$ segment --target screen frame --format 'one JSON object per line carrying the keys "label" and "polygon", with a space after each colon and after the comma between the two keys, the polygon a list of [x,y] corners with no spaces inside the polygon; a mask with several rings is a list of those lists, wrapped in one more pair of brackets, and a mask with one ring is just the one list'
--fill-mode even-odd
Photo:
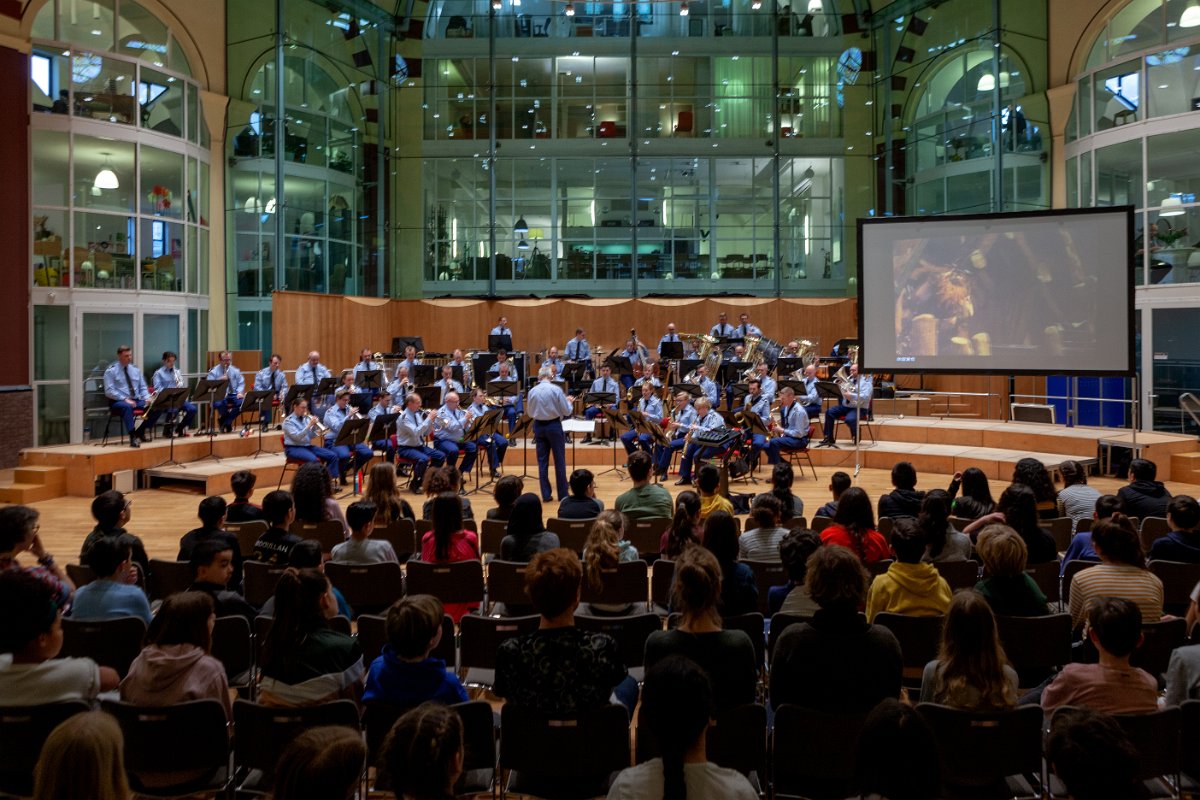
{"label": "screen frame", "polygon": [[866,357],[871,354],[866,345],[864,305],[864,229],[868,226],[902,223],[935,224],[944,220],[948,223],[1016,219],[1124,214],[1127,240],[1126,264],[1132,264],[1135,252],[1134,218],[1135,210],[1133,204],[1092,208],[1066,209],[953,215],[861,217],[856,220],[857,254],[857,334],[861,346],[859,360],[862,372],[880,372],[902,374],[950,374],[991,376],[1002,375],[1048,375],[1133,377],[1136,373],[1137,354],[1136,350],[1135,289],[1135,273],[1139,269],[1132,267],[1125,270],[1126,277],[1127,349],[1128,361],[1124,367],[1110,370],[979,369],[907,367],[900,363],[875,364],[867,362]]}

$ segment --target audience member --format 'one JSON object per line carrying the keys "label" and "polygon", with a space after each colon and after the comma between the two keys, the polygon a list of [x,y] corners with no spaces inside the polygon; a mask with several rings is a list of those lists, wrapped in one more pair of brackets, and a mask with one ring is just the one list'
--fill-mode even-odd
{"label": "audience member", "polygon": [[847,473],[840,471],[832,472],[830,483],[828,487],[832,495],[832,500],[826,503],[814,513],[814,517],[824,517],[833,518],[836,514],[838,502],[841,496],[852,484],[851,478]]}
{"label": "audience member", "polygon": [[874,577],[867,595],[866,608],[867,619],[873,622],[878,613],[887,612],[912,616],[936,616],[945,614],[950,604],[952,593],[947,582],[933,565],[922,561],[926,548],[926,539],[913,517],[902,517],[895,520],[890,543],[897,557],[885,573]]}
{"label": "audience member", "polygon": [[1129,483],[1118,490],[1117,495],[1121,503],[1121,512],[1128,516],[1143,520],[1149,517],[1164,517],[1171,496],[1162,482],[1156,480],[1157,470],[1155,462],[1135,457],[1130,463],[1128,471]]}
{"label": "audience member", "polygon": [[114,717],[100,710],[74,715],[51,731],[42,746],[33,777],[33,800],[128,800],[132,797],[124,767],[124,739],[119,725]]}
{"label": "audience member", "polygon": [[225,668],[222,663],[211,655],[212,633],[216,617],[214,604],[209,596],[200,592],[184,592],[171,595],[164,600],[147,633],[145,646],[133,662],[120,686],[121,700],[143,706],[163,706],[201,699],[216,699],[224,706],[227,717],[232,718],[232,710]]}
{"label": "audience member", "polygon": [[290,532],[290,527],[297,517],[292,494],[284,490],[276,490],[267,494],[263,501],[264,516],[270,528],[260,536],[253,545],[253,556],[254,560],[273,565],[286,564],[292,548],[301,538]]}
{"label": "audience member", "polygon": [[827,545],[839,545],[852,551],[865,565],[892,557],[891,549],[884,537],[875,530],[875,520],[868,496],[864,490],[858,487],[852,487],[845,490],[839,498],[833,524],[826,527],[820,534],[823,543]]}
{"label": "audience member", "polygon": [[458,713],[441,704],[427,702],[401,716],[388,735],[383,746],[381,760],[390,776],[395,797],[407,800],[446,800],[455,796],[455,786],[463,772],[464,756],[463,723]]}
{"label": "audience member", "polygon": [[1078,461],[1068,460],[1061,463],[1058,470],[1063,479],[1063,489],[1058,492],[1058,505],[1061,516],[1069,517],[1072,521],[1072,534],[1076,532],[1079,520],[1091,519],[1095,510],[1097,500],[1101,497],[1101,493],[1093,487],[1087,485],[1087,471]]}
{"label": "audience member", "polygon": [[1079,706],[1110,714],[1142,713],[1156,711],[1158,690],[1156,679],[1144,671],[1130,665],[1132,652],[1142,644],[1142,615],[1136,604],[1129,600],[1115,597],[1095,597],[1087,609],[1087,635],[1099,653],[1099,663],[1072,663],[1065,666],[1044,690],[1041,696],[1042,709],[1048,714],[1060,706]]}
{"label": "audience member", "polygon": [[808,559],[821,545],[820,536],[813,531],[806,529],[797,529],[788,533],[779,544],[780,559],[788,574],[787,584],[771,587],[768,592],[768,609],[770,616],[779,613],[810,617],[816,612],[817,606],[810,596],[805,583]]}
{"label": "audience member", "polygon": [[917,516],[917,523],[926,539],[927,548],[922,560],[933,563],[963,561],[970,558],[972,550],[970,538],[954,529],[950,522],[950,495],[945,491],[938,488],[928,491],[922,502],[920,512]]}
{"label": "audience member", "polygon": [[913,463],[906,461],[899,461],[893,465],[891,472],[891,482],[894,487],[893,491],[880,497],[878,503],[878,513],[880,517],[888,517],[894,519],[905,516],[916,517],[920,511],[925,492],[915,489],[917,481],[917,473]]}
{"label": "audience member", "polygon": [[925,666],[921,682],[920,701],[937,703],[971,711],[993,711],[1012,707],[1016,704],[1019,679],[1015,670],[1008,665],[997,631],[995,618],[986,600],[977,592],[966,590],[955,593],[947,612],[937,658]]}
{"label": "audience member", "polygon": [[865,713],[887,698],[898,698],[901,690],[902,660],[899,643],[890,630],[870,623],[859,613],[867,591],[868,575],[860,559],[844,547],[820,547],[809,559],[805,584],[818,608],[811,621],[787,627],[779,637],[772,655],[769,698],[773,708],[789,703],[816,710],[837,713]]}
{"label": "audience member", "polygon": [[648,664],[639,717],[639,730],[643,727],[652,735],[661,755],[620,772],[614,780],[608,794],[609,800],[642,800],[646,798],[665,798],[679,800],[686,798],[729,798],[735,800],[757,800],[758,794],[745,776],[735,770],[720,767],[708,760],[706,752],[706,733],[712,717],[719,707],[714,705],[712,681],[704,669],[683,655],[668,655],[652,666]]}
{"label": "audience member", "polygon": [[720,474],[717,468],[710,464],[706,464],[698,470],[696,481],[696,488],[699,493],[701,503],[700,520],[705,522],[709,516],[716,511],[722,511],[732,516],[734,512],[732,502],[726,497],[719,494],[720,480]]}
{"label": "audience member", "polygon": [[1117,513],[1109,519],[1097,522],[1092,532],[1092,542],[1101,564],[1076,573],[1070,583],[1069,609],[1074,624],[1077,628],[1086,622],[1088,603],[1094,598],[1105,597],[1118,597],[1132,601],[1138,606],[1143,620],[1158,621],[1163,613],[1163,586],[1161,580],[1147,569],[1138,533],[1129,518]]}
{"label": "audience member", "polygon": [[558,536],[546,529],[543,521],[541,500],[535,493],[524,493],[514,502],[512,511],[509,517],[506,536],[502,539],[500,558],[506,561],[528,562],[536,554],[559,547],[560,543]]}
{"label": "audience member", "polygon": [[114,537],[103,537],[95,542],[91,551],[91,567],[96,576],[95,580],[79,588],[76,592],[70,615],[73,619],[90,620],[103,620],[129,616],[140,617],[148,626],[151,622],[151,609],[145,593],[136,583],[138,573],[132,562],[132,537],[124,534]]}
{"label": "audience member", "polygon": [[[992,496],[987,475],[978,467],[970,467],[954,475],[948,491],[952,501],[951,511],[954,516],[965,519],[975,519],[995,511],[995,502]],[[957,496],[961,486],[962,496]]]}
{"label": "audience member", "polygon": [[380,654],[369,666],[363,698],[364,704],[379,702],[402,708],[410,708],[427,701],[451,704],[468,701],[468,695],[452,669],[448,670],[445,661],[431,656],[441,642],[444,607],[437,598],[429,595],[409,595],[396,602],[387,612],[387,641]]}
{"label": "audience member", "polygon": [[77,700],[93,701],[100,692],[116,689],[119,681],[116,671],[109,667],[101,667],[89,658],[57,658],[63,644],[62,611],[51,586],[34,575],[21,570],[0,571],[0,608],[4,609],[8,622],[0,628],[0,696],[6,706],[28,706]]}
{"label": "audience member", "polygon": [[260,699],[266,705],[289,706],[306,706],[346,697],[357,701],[364,672],[360,647],[352,637],[329,628],[328,620],[337,614],[337,603],[328,580],[319,570],[289,568],[280,576],[275,593],[274,619],[264,642]]}
{"label": "audience member", "polygon": [[[289,554],[286,566],[298,570],[314,569],[324,573],[325,565],[324,553],[320,542],[314,539],[307,539],[299,542],[294,546]],[[348,619],[353,619],[355,615],[341,591],[335,586],[331,588],[337,604],[337,614]],[[271,595],[266,601],[259,612],[261,616],[274,616],[275,596]]]}
{"label": "audience member", "polygon": [[351,530],[350,538],[332,548],[331,559],[335,563],[357,564],[361,565],[391,562],[398,562],[398,558],[390,542],[371,538],[378,516],[378,509],[371,500],[360,500],[350,505],[346,510],[347,522]]}
{"label": "audience member", "polygon": [[[775,497],[781,503],[781,511],[780,516],[781,522],[785,527],[793,518],[803,516],[804,510],[803,500],[791,491],[794,484],[794,470],[791,464],[787,462],[781,462],[773,466],[771,476],[772,490],[768,494]],[[754,499],[765,495],[761,494]]]}
{"label": "audience member", "polygon": [[231,489],[234,495],[233,501],[228,504],[226,518],[229,523],[242,523],[258,521],[264,518],[261,507],[252,503],[251,500],[258,478],[252,470],[239,470],[230,477]]}
{"label": "audience member", "polygon": [[561,519],[594,519],[603,509],[603,503],[595,497],[595,475],[588,469],[581,468],[573,471],[569,480],[570,495],[561,501],[556,516]]}
{"label": "audience member", "polygon": [[574,626],[574,614],[579,604],[583,575],[582,566],[576,554],[561,547],[537,554],[530,560],[525,576],[526,590],[541,620],[538,631],[505,640],[497,651],[494,693],[517,705],[542,713],[569,715],[606,704],[614,693],[627,708],[632,709],[637,697],[636,682],[629,678],[616,642],[605,633],[583,631]]}
{"label": "audience member", "polygon": [[758,594],[757,583],[753,572],[749,566],[738,561],[739,538],[734,518],[725,511],[714,511],[705,521],[703,544],[713,554],[720,565],[722,575],[720,600],[717,608],[724,617],[756,612],[758,608]]}
{"label": "audience member", "polygon": [[380,525],[387,525],[402,519],[415,520],[415,514],[410,504],[401,496],[397,486],[395,467],[392,463],[385,461],[373,465],[368,473],[367,485],[362,498],[374,504],[376,511],[375,524]]}
{"label": "audience member", "polygon": [[433,501],[438,495],[449,492],[459,497],[463,520],[474,520],[472,505],[462,489],[462,473],[454,466],[446,464],[431,470],[425,481],[425,490],[426,498],[422,507],[422,519],[431,519]]}
{"label": "audience member", "polygon": [[188,564],[194,579],[187,591],[205,593],[212,599],[217,616],[242,616],[252,624],[257,614],[256,610],[239,594],[226,588],[233,574],[233,552],[225,542],[214,539],[210,539],[196,544]]}
{"label": "audience member", "polygon": [[86,537],[80,552],[80,564],[90,567],[90,550],[97,540],[103,537],[113,537],[128,533],[133,539],[133,559],[141,571],[143,578],[149,574],[149,560],[142,542],[139,538],[127,532],[124,527],[130,521],[132,503],[120,491],[110,490],[98,495],[91,504],[91,512],[96,524]]}
{"label": "audience member", "polygon": [[1000,498],[997,511],[977,518],[963,530],[974,539],[980,530],[993,523],[1004,524],[1016,531],[1025,541],[1029,563],[1036,564],[1057,561],[1058,556],[1054,538],[1046,528],[1040,526],[1036,498],[1032,489],[1022,484],[1014,484],[1005,489]]}
{"label": "audience member", "polygon": [[984,577],[975,585],[975,590],[983,596],[996,616],[1012,616],[1017,617],[1040,616],[1049,614],[1047,599],[1033,578],[1025,571],[1027,563],[1027,550],[1024,540],[1011,528],[1005,525],[993,523],[983,528],[979,535],[976,548],[984,566]]}
{"label": "audience member", "polygon": [[1200,643],[1175,648],[1171,653],[1168,667],[1166,671],[1166,688],[1165,705],[1172,706],[1181,704],[1190,699],[1200,699]]}
{"label": "audience member", "polygon": [[[56,604],[60,607],[65,607],[70,603],[74,589],[73,583],[44,547],[40,538],[39,512],[29,506],[11,505],[0,509],[0,572],[12,570],[22,570],[45,582],[52,589]],[[38,561],[35,566],[22,567],[16,556],[23,552],[28,552]]]}
{"label": "audience member", "polygon": [[667,489],[651,480],[653,462],[649,453],[639,450],[629,456],[628,471],[633,487],[616,497],[614,508],[633,520],[653,518],[672,518],[672,498]]}
{"label": "audience member", "polygon": [[717,712],[754,701],[758,674],[754,645],[744,631],[723,629],[720,615],[717,608],[721,592],[721,570],[716,558],[704,547],[688,546],[676,563],[674,581],[671,590],[671,608],[681,616],[678,626],[667,630],[652,632],[645,643],[645,664],[647,671],[660,661],[672,655],[686,656],[702,668],[711,682]]}
{"label": "audience member", "polygon": [[1200,524],[1200,506],[1194,498],[1186,495],[1176,495],[1169,501],[1166,512],[1168,525],[1171,529],[1166,536],[1158,538],[1152,543],[1149,554],[1150,560],[1161,560],[1186,563],[1200,563],[1200,533],[1197,529]]}
{"label": "audience member", "polygon": [[316,523],[334,521],[341,523],[345,536],[349,537],[350,531],[341,508],[333,497],[331,484],[326,466],[318,461],[300,465],[295,474],[291,486],[291,493],[295,508],[295,520],[304,523]]}
{"label": "audience member", "polygon": [[237,535],[224,529],[228,514],[228,507],[225,500],[219,496],[208,496],[199,503],[198,511],[201,527],[189,531],[180,540],[176,561],[189,561],[194,547],[201,541],[212,538],[226,542],[233,554],[233,576],[230,581],[231,586],[239,588],[242,584],[242,559],[240,542]]}
{"label": "audience member", "polygon": [[660,541],[660,556],[665,559],[676,559],[688,545],[700,543],[702,530],[701,511],[701,501],[699,495],[692,491],[685,489],[675,497],[675,508],[671,526],[665,531]]}
{"label": "audience member", "polygon": [[868,714],[858,739],[855,760],[854,779],[860,798],[876,798],[880,800],[932,800],[941,797],[940,766],[935,737],[930,727],[912,706],[890,697],[884,699]]}
{"label": "audience member", "polygon": [[[1098,561],[1092,542],[1091,528],[1085,531],[1078,531],[1074,534],[1061,562],[1064,570],[1067,563],[1072,560],[1083,560]],[[1114,514],[1120,512],[1120,500],[1114,495],[1102,495],[1097,500],[1092,515],[1092,525],[1103,519],[1108,519]]]}
{"label": "audience member", "polygon": [[[1037,519],[1053,519],[1059,515],[1057,494],[1048,470],[1040,460],[1028,457],[1021,459],[1015,464],[1012,479],[1012,485],[1022,485],[1028,487],[1034,494]],[[1000,505],[1004,505],[1002,496]]]}
{"label": "audience member", "polygon": [[504,521],[508,520],[516,501],[523,493],[523,481],[520,476],[512,475],[505,475],[497,481],[493,490],[493,497],[496,503],[495,507],[488,510],[485,518]]}
{"label": "audience member", "polygon": [[739,559],[777,563],[780,561],[779,544],[789,531],[781,525],[782,506],[779,500],[771,494],[761,494],[754,498],[749,519],[747,523],[748,530],[738,538]]}
{"label": "audience member", "polygon": [[[444,492],[432,499],[432,529],[424,534],[421,545],[421,560],[428,563],[450,563],[466,561],[478,561],[480,557],[478,538],[475,532],[464,529],[460,498],[452,492]],[[457,624],[464,615],[478,608],[477,603],[452,603],[447,605],[445,610]]]}
{"label": "audience member", "polygon": [[1045,746],[1045,759],[1049,768],[1062,782],[1071,800],[1136,800],[1145,796],[1145,789],[1140,777],[1139,754],[1121,727],[1112,717],[1084,708],[1061,709],[1053,716]]}
{"label": "audience member", "polygon": [[351,800],[356,797],[366,763],[367,751],[362,738],[355,729],[339,726],[319,726],[302,731],[287,745],[275,766],[272,800]]}
{"label": "audience member", "polygon": [[[591,592],[597,595],[602,593],[604,586],[605,571],[616,570],[618,563],[638,561],[639,557],[637,549],[627,540],[621,539],[616,529],[605,519],[597,519],[592,524],[582,552],[582,560],[584,572],[584,583]],[[633,611],[634,603],[619,604],[588,602],[587,607],[589,613],[596,614],[623,615]]]}

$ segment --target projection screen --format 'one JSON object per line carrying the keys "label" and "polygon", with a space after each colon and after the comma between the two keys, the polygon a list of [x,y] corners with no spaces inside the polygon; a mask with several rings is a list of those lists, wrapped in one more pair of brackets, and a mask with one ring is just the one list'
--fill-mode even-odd
{"label": "projection screen", "polygon": [[988,215],[862,219],[858,220],[860,368],[875,372],[951,372],[1017,374],[1086,374],[1131,375],[1134,367],[1133,320],[1134,253],[1132,240],[1133,210],[1127,207]]}

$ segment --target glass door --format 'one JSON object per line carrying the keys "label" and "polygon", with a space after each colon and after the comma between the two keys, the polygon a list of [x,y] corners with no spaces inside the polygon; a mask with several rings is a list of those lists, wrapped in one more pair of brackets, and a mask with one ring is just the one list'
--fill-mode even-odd
{"label": "glass door", "polygon": [[[144,360],[134,341],[134,313],[101,313],[81,312],[80,317],[80,343],[83,393],[82,400],[82,441],[99,440],[103,435],[105,427],[109,420],[108,403],[104,394],[104,372],[116,359],[117,347],[123,345],[134,347],[133,358],[136,365]],[[123,435],[123,431],[117,430],[119,423],[109,432],[119,437]]]}

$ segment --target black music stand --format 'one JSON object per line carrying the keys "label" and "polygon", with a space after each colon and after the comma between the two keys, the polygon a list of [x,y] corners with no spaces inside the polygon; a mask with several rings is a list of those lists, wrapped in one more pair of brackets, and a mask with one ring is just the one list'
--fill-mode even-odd
{"label": "black music stand", "polygon": [[[749,437],[755,434],[759,434],[768,439],[770,438],[770,432],[766,426],[765,421],[757,413],[747,410],[741,412],[744,434],[747,441],[747,453],[749,450]],[[750,465],[750,470],[747,474],[751,482],[758,483],[757,478],[753,474],[758,465],[757,462]]]}
{"label": "black music stand", "polygon": [[418,352],[423,352],[425,349],[422,336],[394,336],[392,340],[392,351],[398,353],[403,353],[410,344]]}
{"label": "black music stand", "polygon": [[491,475],[491,465],[489,459],[489,480],[481,486],[480,482],[481,460],[487,457],[487,449],[479,440],[488,436],[495,436],[503,413],[501,409],[493,408],[473,420],[464,434],[464,441],[474,441],[477,447],[476,458],[476,465],[475,488],[469,493],[475,493],[495,482]]}
{"label": "black music stand", "polygon": [[776,363],[776,368],[779,374],[791,374],[805,366],[802,358],[788,356],[779,358]]}
{"label": "black music stand", "polygon": [[[358,417],[344,421],[332,446],[347,446],[351,453],[351,463],[353,464],[356,457],[354,450],[356,445],[364,441],[372,421],[364,417]],[[359,492],[359,484],[357,474],[352,484],[352,491],[356,496]],[[321,444],[325,446],[324,439]]]}
{"label": "black music stand", "polygon": [[670,438],[666,431],[660,422],[655,422],[645,418],[643,414],[642,427],[642,431],[650,436],[652,441],[650,450],[652,457],[656,447],[669,447],[670,443]]}
{"label": "black music stand", "polygon": [[[183,387],[163,388],[155,395],[150,405],[144,414],[149,415],[152,411],[160,411],[168,415],[179,412],[188,398],[189,393],[187,389]],[[158,468],[170,465],[182,468],[187,467],[174,460],[173,453],[175,435],[173,431],[169,436],[169,454],[167,460],[152,467]]]}
{"label": "black music stand", "polygon": [[704,395],[702,387],[698,384],[678,383],[672,385],[671,390],[673,395],[681,391],[688,393],[694,400]]}
{"label": "black music stand", "polygon": [[521,414],[518,418],[511,432],[508,434],[510,441],[519,437],[522,441],[523,463],[522,477],[528,477],[528,466],[527,462],[528,450],[527,434],[532,430],[533,418],[526,414]]}
{"label": "black music stand", "polygon": [[706,362],[697,358],[685,358],[680,361],[679,366],[679,372],[680,376],[685,376],[697,369]]}
{"label": "black music stand", "polygon": [[361,390],[371,393],[375,393],[383,388],[383,370],[372,369],[370,370],[361,370],[355,373],[355,383]]}
{"label": "black music stand", "polygon": [[[614,392],[596,392],[588,391],[583,396],[581,404],[585,410],[592,406],[597,406],[603,409],[616,405],[618,394]],[[595,439],[588,444],[598,444],[602,442],[602,439]]]}
{"label": "black music stand", "polygon": [[735,401],[741,401],[748,393],[748,383],[735,383],[730,386],[727,401],[728,407],[732,410],[735,406]]}
{"label": "black music stand", "polygon": [[441,387],[433,386],[417,386],[413,390],[421,399],[423,409],[436,409],[441,407],[442,390]]}
{"label": "black music stand", "polygon": [[464,387],[465,391],[470,389],[464,381],[464,371],[462,365],[451,365],[452,373],[452,379],[456,381]]}
{"label": "black music stand", "polygon": [[371,424],[366,439],[374,451],[374,442],[383,441],[385,454],[388,441],[391,435],[395,433],[396,424],[399,417],[399,413],[386,413],[377,415],[374,419],[370,420]]}
{"label": "black music stand", "polygon": [[[281,404],[281,411],[284,417],[290,414],[292,403],[299,397],[303,397],[308,403],[311,410],[315,408],[313,400],[315,391],[314,384],[304,383],[306,384],[296,384],[289,387]],[[322,380],[333,381],[332,377]]]}
{"label": "black music stand", "polygon": [[563,369],[560,377],[566,381],[572,387],[578,387],[582,385],[584,381],[584,372],[587,366],[586,362],[576,361],[564,363]]}
{"label": "black music stand", "polygon": [[625,471],[617,465],[616,450],[620,432],[624,429],[628,429],[630,426],[621,415],[606,405],[601,405],[601,412],[610,425],[613,433],[613,440],[611,444],[613,463],[612,467],[601,472],[597,476],[604,475],[610,472],[616,473],[621,481],[626,477]]}
{"label": "black music stand", "polygon": [[502,350],[510,353],[513,349],[511,334],[488,334],[488,350],[493,353]]}
{"label": "black music stand", "polygon": [[[332,376],[320,379],[313,394],[318,400],[334,393],[341,384],[341,380]],[[313,399],[310,396],[310,408],[314,407]],[[323,402],[314,404],[318,406],[323,406]]]}
{"label": "black music stand", "polygon": [[620,383],[620,378],[624,376],[632,376],[633,372],[632,363],[629,357],[617,355],[615,350],[614,353],[609,355],[603,363],[607,364],[612,368],[612,378]]}
{"label": "black music stand", "polygon": [[677,342],[662,342],[659,346],[660,360],[682,360],[684,356],[683,341]]}
{"label": "black music stand", "polygon": [[213,444],[217,430],[213,423],[213,417],[216,413],[214,408],[215,396],[219,391],[223,395],[227,392],[229,381],[227,377],[212,379],[206,377],[198,379],[192,391],[192,397],[197,397],[208,394],[210,425],[208,429],[209,445],[209,451],[207,455],[198,460],[210,459],[220,461],[213,451]]}
{"label": "black music stand", "polygon": [[259,455],[267,452],[262,448],[262,441],[263,427],[261,423],[262,404],[269,401],[277,394],[273,390],[252,390],[247,392],[243,399],[240,413],[245,414],[249,409],[258,413],[257,436],[258,442],[256,451],[250,456],[255,458]]}
{"label": "black music stand", "polygon": [[437,378],[437,371],[432,364],[415,364],[411,366],[409,378],[417,387],[432,385]]}

